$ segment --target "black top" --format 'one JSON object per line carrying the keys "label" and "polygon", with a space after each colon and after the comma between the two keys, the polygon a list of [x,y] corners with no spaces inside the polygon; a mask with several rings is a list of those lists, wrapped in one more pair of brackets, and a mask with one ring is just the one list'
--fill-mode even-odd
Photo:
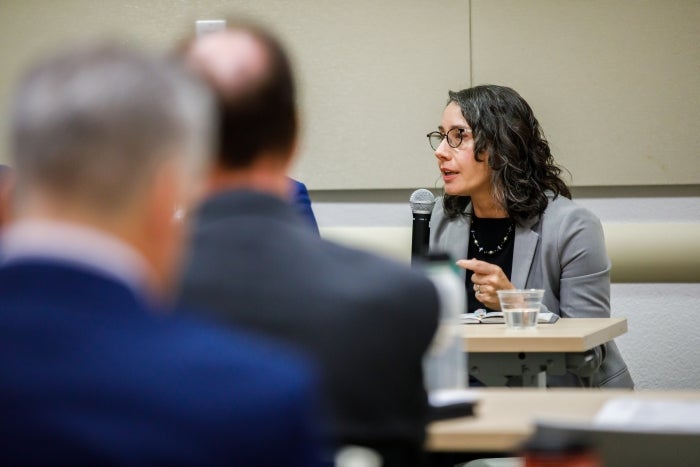
{"label": "black top", "polygon": [[[499,266],[510,281],[511,276],[514,246],[515,228],[513,220],[509,218],[479,218],[472,213],[470,232],[468,232],[469,237],[468,258],[481,260]],[[473,282],[471,280],[472,271],[467,271],[465,283],[467,295],[468,311],[472,312],[480,308],[487,308],[476,299]]]}

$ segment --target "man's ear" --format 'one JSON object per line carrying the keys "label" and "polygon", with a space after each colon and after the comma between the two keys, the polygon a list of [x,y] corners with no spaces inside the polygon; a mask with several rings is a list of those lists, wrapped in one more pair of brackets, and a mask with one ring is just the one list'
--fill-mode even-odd
{"label": "man's ear", "polygon": [[12,215],[12,211],[13,203],[12,196],[14,184],[14,173],[4,173],[0,175],[0,227],[8,223]]}
{"label": "man's ear", "polygon": [[149,221],[153,222],[156,231],[171,224],[174,219],[174,215],[176,210],[181,204],[183,196],[182,170],[181,166],[174,161],[167,161],[162,163],[156,168],[152,182],[147,194],[148,200],[147,208]]}
{"label": "man's ear", "polygon": [[147,191],[143,215],[143,234],[146,247],[145,254],[158,276],[159,285],[163,292],[167,292],[178,269],[183,246],[185,225],[183,221],[176,216],[178,208],[182,207],[184,190],[183,185],[184,179],[182,165],[174,161],[168,161],[159,165],[156,170],[151,184]]}

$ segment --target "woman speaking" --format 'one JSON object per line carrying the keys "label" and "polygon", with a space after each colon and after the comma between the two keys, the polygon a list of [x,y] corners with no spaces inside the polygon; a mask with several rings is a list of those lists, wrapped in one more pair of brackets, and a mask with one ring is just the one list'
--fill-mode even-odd
{"label": "woman speaking", "polygon": [[[431,251],[447,251],[463,269],[469,312],[481,308],[500,310],[497,290],[520,288],[545,289],[543,304],[550,311],[564,317],[610,317],[610,262],[607,255],[601,223],[595,215],[572,202],[570,191],[560,176],[561,170],[555,163],[541,128],[528,103],[514,90],[503,86],[485,85],[450,93],[438,130],[427,135],[435,154],[444,185],[444,196],[436,203],[431,219]],[[603,363],[589,376],[592,386],[633,388],[633,381],[615,343],[611,342],[592,351],[594,360]],[[574,368],[565,376],[548,376],[548,386],[579,386],[583,375]]]}

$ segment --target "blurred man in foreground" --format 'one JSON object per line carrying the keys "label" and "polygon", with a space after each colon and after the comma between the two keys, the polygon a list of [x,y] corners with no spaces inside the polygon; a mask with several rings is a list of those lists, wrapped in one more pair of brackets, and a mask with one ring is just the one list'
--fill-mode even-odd
{"label": "blurred man in foreground", "polygon": [[313,357],[320,365],[325,406],[330,412],[326,433],[329,442],[364,445],[378,450],[386,466],[411,466],[420,464],[427,405],[422,377],[421,358],[430,343],[437,324],[438,307],[436,290],[426,278],[402,265],[324,241],[309,229],[288,201],[290,192],[288,173],[297,145],[298,119],[291,67],[281,45],[265,32],[247,25],[201,37],[185,50],[186,63],[208,82],[217,94],[220,116],[219,149],[209,185],[209,197],[196,213],[192,252],[183,281],[181,294],[182,302],[207,308],[222,321],[259,330],[296,345]]}
{"label": "blurred man in foreground", "polygon": [[311,439],[309,374],[304,364],[284,350],[263,344],[241,333],[221,331],[171,314],[166,304],[169,282],[175,270],[183,232],[182,223],[173,221],[174,208],[187,204],[206,165],[211,117],[211,99],[206,89],[175,67],[114,46],[75,48],[39,64],[22,81],[13,106],[11,136],[16,174],[15,197],[16,217],[2,235],[0,274],[0,437],[2,464],[248,465],[253,466],[314,465]]}

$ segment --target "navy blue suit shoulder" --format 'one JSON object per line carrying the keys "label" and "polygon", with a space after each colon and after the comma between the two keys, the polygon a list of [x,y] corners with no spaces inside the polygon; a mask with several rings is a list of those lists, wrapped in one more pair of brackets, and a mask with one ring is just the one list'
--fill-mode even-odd
{"label": "navy blue suit shoulder", "polygon": [[165,315],[121,283],[86,270],[52,262],[32,261],[0,267],[0,376],[0,432],[3,442],[0,459],[9,463],[118,464],[284,465],[315,465],[314,429],[314,376],[305,361],[288,350],[234,330],[223,331],[187,317]]}

